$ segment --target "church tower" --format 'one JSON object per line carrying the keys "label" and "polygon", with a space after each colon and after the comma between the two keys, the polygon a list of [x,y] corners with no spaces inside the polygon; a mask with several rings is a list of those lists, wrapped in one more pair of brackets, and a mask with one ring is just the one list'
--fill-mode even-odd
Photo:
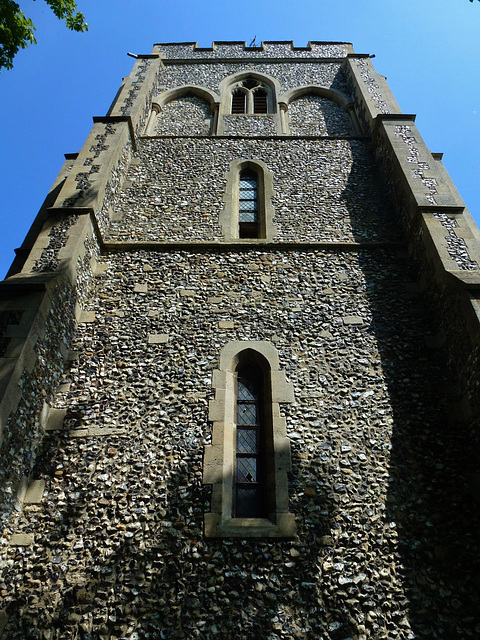
{"label": "church tower", "polygon": [[106,116],[97,117],[81,151],[69,155],[0,289],[1,568],[0,628],[5,639],[332,640],[462,640],[479,637],[478,443],[480,310],[479,233],[436,153],[427,149],[411,114],[403,114],[368,54],[355,54],[350,43],[313,41],[303,48],[280,40],[258,45],[220,41],[205,49],[193,43],[157,43],[151,54],[138,56]]}

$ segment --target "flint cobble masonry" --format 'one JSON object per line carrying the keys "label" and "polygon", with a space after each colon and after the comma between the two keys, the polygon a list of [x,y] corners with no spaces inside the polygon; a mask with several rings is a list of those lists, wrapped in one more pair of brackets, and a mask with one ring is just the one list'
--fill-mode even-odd
{"label": "flint cobble masonry", "polygon": [[[403,465],[392,459],[392,438],[400,436],[425,445],[440,426],[441,405],[433,412],[432,376],[444,379],[441,364],[426,351],[423,338],[428,319],[419,314],[420,303],[406,294],[404,261],[387,254],[253,253],[240,263],[237,255],[118,255],[97,283],[94,323],[82,325],[73,345],[79,352],[64,380],[71,390],[57,395],[56,407],[68,409],[62,430],[47,437],[44,456],[37,461],[37,475],[47,483],[43,504],[25,509],[16,529],[36,532],[33,548],[10,548],[3,588],[21,606],[13,617],[23,622],[7,628],[12,639],[61,624],[64,638],[78,634],[182,638],[199,636],[294,638],[321,634],[325,637],[415,637],[408,622],[407,595],[399,577],[405,569],[399,547],[403,544],[443,545],[448,526],[432,534],[426,523],[410,525],[395,509],[398,500],[411,516],[424,509],[412,479],[405,478]],[[287,376],[296,388],[297,403],[285,410],[293,451],[291,502],[300,527],[297,540],[283,542],[215,542],[202,540],[202,515],[208,508],[208,492],[201,485],[202,451],[211,431],[205,412],[218,351],[227,339],[274,340]],[[441,572],[429,606],[441,606],[443,625],[451,625],[458,611],[441,588]],[[431,498],[430,517],[442,517],[437,472],[425,483]],[[425,469],[432,465],[431,444],[414,453]],[[168,344],[148,345],[148,334],[168,333]],[[445,474],[464,474],[453,455],[446,463]],[[235,327],[227,332],[218,328],[220,319],[231,319]],[[360,317],[362,324],[347,325],[345,317]],[[144,293],[135,293],[135,282],[148,285]],[[459,444],[443,434],[455,451]],[[460,581],[458,588],[469,598]]]}
{"label": "flint cobble masonry", "polygon": [[310,240],[353,241],[359,238],[366,240],[398,240],[400,236],[393,219],[388,214],[389,201],[383,197],[382,187],[373,169],[368,143],[360,140],[257,140],[174,139],[142,140],[139,149],[139,163],[131,166],[127,176],[131,184],[120,192],[112,205],[120,219],[109,226],[108,238],[154,240],[219,240],[224,237],[218,225],[218,218],[224,204],[227,172],[231,161],[237,158],[264,160],[273,175],[274,194],[272,201],[278,238],[284,240]]}
{"label": "flint cobble masonry", "polygon": [[[187,43],[156,45],[151,55],[139,57],[106,118],[97,118],[83,150],[69,158],[58,178],[58,199],[43,210],[20,251],[0,292],[3,358],[0,409],[2,443],[1,506],[0,631],[8,640],[189,639],[460,640],[478,637],[478,507],[474,499],[477,480],[479,323],[478,234],[441,165],[426,148],[410,116],[401,113],[383,77],[347,43],[265,43],[259,48],[221,41],[206,49]],[[226,345],[247,342],[273,346],[292,398],[277,393],[293,459],[288,478],[288,506],[297,530],[287,538],[210,538],[204,518],[213,512],[211,487],[205,481],[206,452],[213,445],[211,401],[220,402],[219,359]],[[260,172],[259,209],[267,228],[265,238],[238,239],[236,173],[244,166]],[[231,115],[231,86],[249,75],[267,88],[267,114]]]}

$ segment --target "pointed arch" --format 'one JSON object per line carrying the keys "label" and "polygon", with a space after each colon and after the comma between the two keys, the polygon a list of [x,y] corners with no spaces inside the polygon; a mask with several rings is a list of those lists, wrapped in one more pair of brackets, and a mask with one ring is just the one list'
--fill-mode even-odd
{"label": "pointed arch", "polygon": [[[145,135],[154,135],[160,115],[164,109],[168,109],[168,105],[177,101],[197,101],[198,110],[201,110],[201,105],[205,105],[204,112],[204,120],[210,119],[209,126],[204,128],[206,134],[215,134],[218,113],[218,109],[220,102],[219,96],[209,89],[195,85],[183,85],[178,87],[165,91],[155,97],[152,101],[151,111],[146,130]],[[183,121],[188,123],[190,119],[183,114]]]}
{"label": "pointed arch", "polygon": [[[342,133],[344,135],[361,133],[359,125],[355,115],[353,102],[349,96],[340,91],[320,85],[304,85],[290,90],[286,92],[279,98],[279,102],[283,115],[288,116],[288,112],[292,104],[299,99],[311,97],[323,98],[332,102],[342,109],[344,117],[344,121],[350,130],[345,129]],[[285,133],[295,135],[290,130],[287,117],[285,117],[283,125]],[[305,135],[306,131],[302,131],[302,135]],[[330,132],[326,131],[327,135]]]}
{"label": "pointed arch", "polygon": [[[209,418],[213,423],[212,444],[205,447],[204,460],[204,484],[212,484],[211,512],[205,514],[205,536],[210,537],[292,537],[295,533],[294,515],[288,511],[288,483],[287,474],[290,469],[290,442],[286,435],[286,421],[280,414],[280,403],[294,402],[293,386],[286,381],[284,372],[279,369],[278,351],[267,341],[231,341],[221,349],[219,369],[214,371],[212,384],[215,390],[215,399],[210,403]],[[239,416],[243,411],[239,395],[245,396],[250,403],[245,412],[251,416],[245,420]]]}
{"label": "pointed arch", "polygon": [[[273,114],[277,113],[277,97],[281,90],[280,86],[277,80],[269,75],[253,71],[245,71],[233,74],[225,78],[221,81],[219,86],[221,98],[221,103],[220,110],[222,114],[232,114],[232,96],[234,92],[240,90],[245,92],[246,96],[246,108],[244,113],[249,114],[262,113]],[[253,97],[259,92],[262,96],[261,99]]]}

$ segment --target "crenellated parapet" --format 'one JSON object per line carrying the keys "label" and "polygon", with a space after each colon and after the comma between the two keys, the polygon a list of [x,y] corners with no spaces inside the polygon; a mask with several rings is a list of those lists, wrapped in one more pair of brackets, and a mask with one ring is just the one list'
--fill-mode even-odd
{"label": "crenellated parapet", "polygon": [[214,41],[210,47],[199,47],[197,42],[171,43],[159,43],[154,45],[153,52],[161,54],[167,60],[186,58],[202,59],[257,58],[343,58],[353,51],[351,43],[335,42],[311,41],[304,47],[295,46],[294,41],[263,41],[257,45],[253,43],[249,45],[244,41]]}

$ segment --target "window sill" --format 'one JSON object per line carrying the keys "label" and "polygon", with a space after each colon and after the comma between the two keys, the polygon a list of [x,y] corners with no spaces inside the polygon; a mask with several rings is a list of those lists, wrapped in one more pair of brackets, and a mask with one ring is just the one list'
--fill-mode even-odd
{"label": "window sill", "polygon": [[274,522],[267,518],[233,518],[221,522],[220,515],[213,513],[207,513],[205,516],[205,536],[208,538],[293,538],[296,534],[296,527],[293,513],[285,513],[277,514]]}

